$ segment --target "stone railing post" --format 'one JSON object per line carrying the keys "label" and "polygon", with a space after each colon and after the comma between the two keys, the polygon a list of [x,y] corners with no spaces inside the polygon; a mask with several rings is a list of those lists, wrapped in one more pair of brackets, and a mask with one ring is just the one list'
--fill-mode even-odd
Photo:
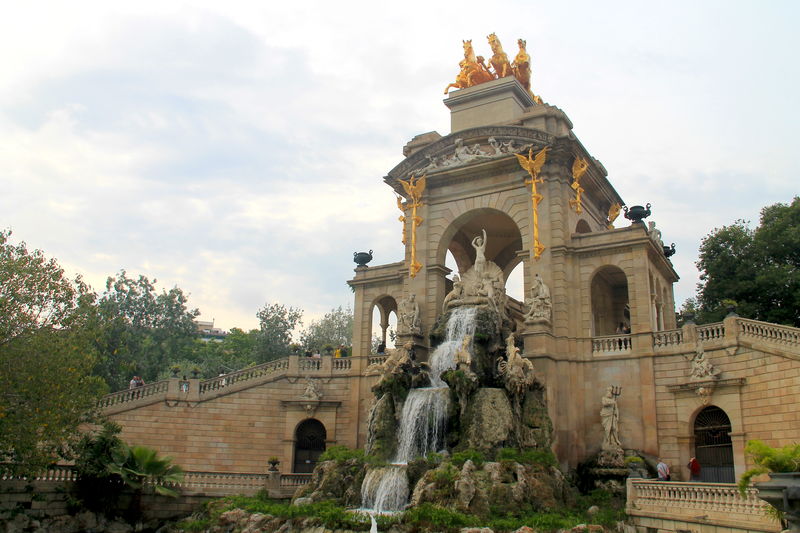
{"label": "stone railing post", "polygon": [[166,400],[171,401],[176,401],[180,399],[179,395],[180,389],[179,378],[175,377],[169,378],[166,395]]}
{"label": "stone railing post", "polygon": [[274,498],[278,498],[282,497],[280,492],[280,488],[281,472],[277,469],[270,469],[268,472],[266,487],[269,497]]}
{"label": "stone railing post", "polygon": [[288,357],[288,365],[287,374],[292,375],[299,375],[299,357],[296,353]]}
{"label": "stone railing post", "polygon": [[738,340],[739,332],[739,325],[738,321],[740,317],[734,314],[730,314],[723,319],[724,331],[726,332],[724,333],[726,341],[734,341]]}
{"label": "stone railing post", "polygon": [[183,399],[190,402],[200,402],[200,382],[203,381],[199,378],[189,378],[188,381],[189,385],[189,389],[187,393],[184,393]]}
{"label": "stone railing post", "polygon": [[333,355],[323,355],[321,361],[320,372],[327,376],[332,375],[333,369]]}
{"label": "stone railing post", "polygon": [[683,344],[686,344],[694,346],[697,341],[697,325],[693,322],[685,322],[681,329],[683,336]]}
{"label": "stone railing post", "polygon": [[638,495],[636,487],[633,483],[633,478],[627,478],[626,483],[626,509],[635,509],[636,505],[635,501]]}

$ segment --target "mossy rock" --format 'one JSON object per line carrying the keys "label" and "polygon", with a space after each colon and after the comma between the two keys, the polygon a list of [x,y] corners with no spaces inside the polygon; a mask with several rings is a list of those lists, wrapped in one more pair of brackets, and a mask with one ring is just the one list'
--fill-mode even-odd
{"label": "mossy rock", "polygon": [[395,455],[397,444],[397,438],[396,405],[392,394],[385,394],[377,400],[377,401],[370,413],[368,430],[369,440],[366,447],[366,453],[375,457],[381,460],[387,461]]}
{"label": "mossy rock", "polygon": [[462,420],[462,436],[460,448],[471,448],[481,451],[490,450],[502,446],[510,440],[514,426],[512,407],[503,389],[494,388],[481,388],[473,396]]}

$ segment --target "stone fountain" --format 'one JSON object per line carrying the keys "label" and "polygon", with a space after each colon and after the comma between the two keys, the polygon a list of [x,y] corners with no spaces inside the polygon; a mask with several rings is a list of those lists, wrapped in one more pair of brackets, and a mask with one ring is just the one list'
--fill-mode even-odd
{"label": "stone fountain", "polygon": [[[533,365],[520,351],[514,331],[517,323],[511,318],[506,304],[505,281],[500,267],[484,258],[485,232],[473,240],[477,256],[474,266],[454,279],[453,289],[444,299],[442,312],[430,335],[433,351],[426,362],[417,361],[411,341],[396,349],[381,363],[369,366],[365,373],[381,376],[373,388],[375,396],[370,413],[366,451],[373,464],[338,466],[323,463],[318,466],[313,483],[299,493],[305,500],[338,499],[340,503],[378,512],[393,512],[428,502],[482,515],[492,508],[548,508],[563,502],[569,489],[551,454],[552,424],[546,410],[544,387],[536,377]],[[350,468],[350,474],[342,478],[341,467]],[[414,317],[400,317],[399,321],[414,322]],[[338,494],[332,479],[340,479]]]}

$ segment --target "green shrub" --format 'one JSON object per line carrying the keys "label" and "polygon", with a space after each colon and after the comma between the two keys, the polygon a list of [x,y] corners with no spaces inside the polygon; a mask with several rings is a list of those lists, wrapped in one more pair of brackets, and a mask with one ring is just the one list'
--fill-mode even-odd
{"label": "green shrub", "polygon": [[523,464],[531,464],[545,466],[557,466],[557,460],[553,452],[549,449],[529,449],[524,451],[514,448],[500,448],[496,454],[496,460],[500,462],[515,462]]}
{"label": "green shrub", "polygon": [[739,492],[744,496],[752,478],[758,475],[769,473],[783,473],[800,471],[800,444],[787,445],[781,448],[773,448],[758,440],[749,440],[744,450],[753,460],[756,466],[743,473],[738,483]]}
{"label": "green shrub", "polygon": [[483,454],[477,450],[471,449],[453,453],[450,460],[456,467],[461,468],[467,460],[471,460],[477,468],[481,468],[485,460]]}
{"label": "green shrub", "polygon": [[365,458],[365,452],[361,449],[351,449],[342,445],[335,445],[328,448],[320,455],[319,462],[335,460],[338,464],[352,459],[356,459],[363,462]]}
{"label": "green shrub", "polygon": [[637,456],[633,455],[635,456],[629,456],[625,457],[624,461],[626,465],[644,463],[644,461],[641,457]]}
{"label": "green shrub", "polygon": [[411,524],[431,530],[442,532],[457,530],[466,527],[479,525],[476,517],[440,507],[429,503],[425,503],[404,512],[401,521],[402,523]]}

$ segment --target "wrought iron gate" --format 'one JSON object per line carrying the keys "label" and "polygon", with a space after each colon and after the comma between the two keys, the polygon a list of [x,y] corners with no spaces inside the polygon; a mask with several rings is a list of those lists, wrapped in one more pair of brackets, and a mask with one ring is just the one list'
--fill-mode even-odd
{"label": "wrought iron gate", "polygon": [[323,424],[317,420],[313,419],[309,419],[301,423],[297,428],[295,438],[295,449],[293,471],[295,473],[312,473],[319,457],[325,449],[326,435],[326,430]]}
{"label": "wrought iron gate", "polygon": [[701,466],[701,482],[730,483],[735,483],[734,466],[732,444],[730,436],[731,428],[730,419],[723,410],[715,406],[708,406],[697,415],[694,426],[695,456]]}

